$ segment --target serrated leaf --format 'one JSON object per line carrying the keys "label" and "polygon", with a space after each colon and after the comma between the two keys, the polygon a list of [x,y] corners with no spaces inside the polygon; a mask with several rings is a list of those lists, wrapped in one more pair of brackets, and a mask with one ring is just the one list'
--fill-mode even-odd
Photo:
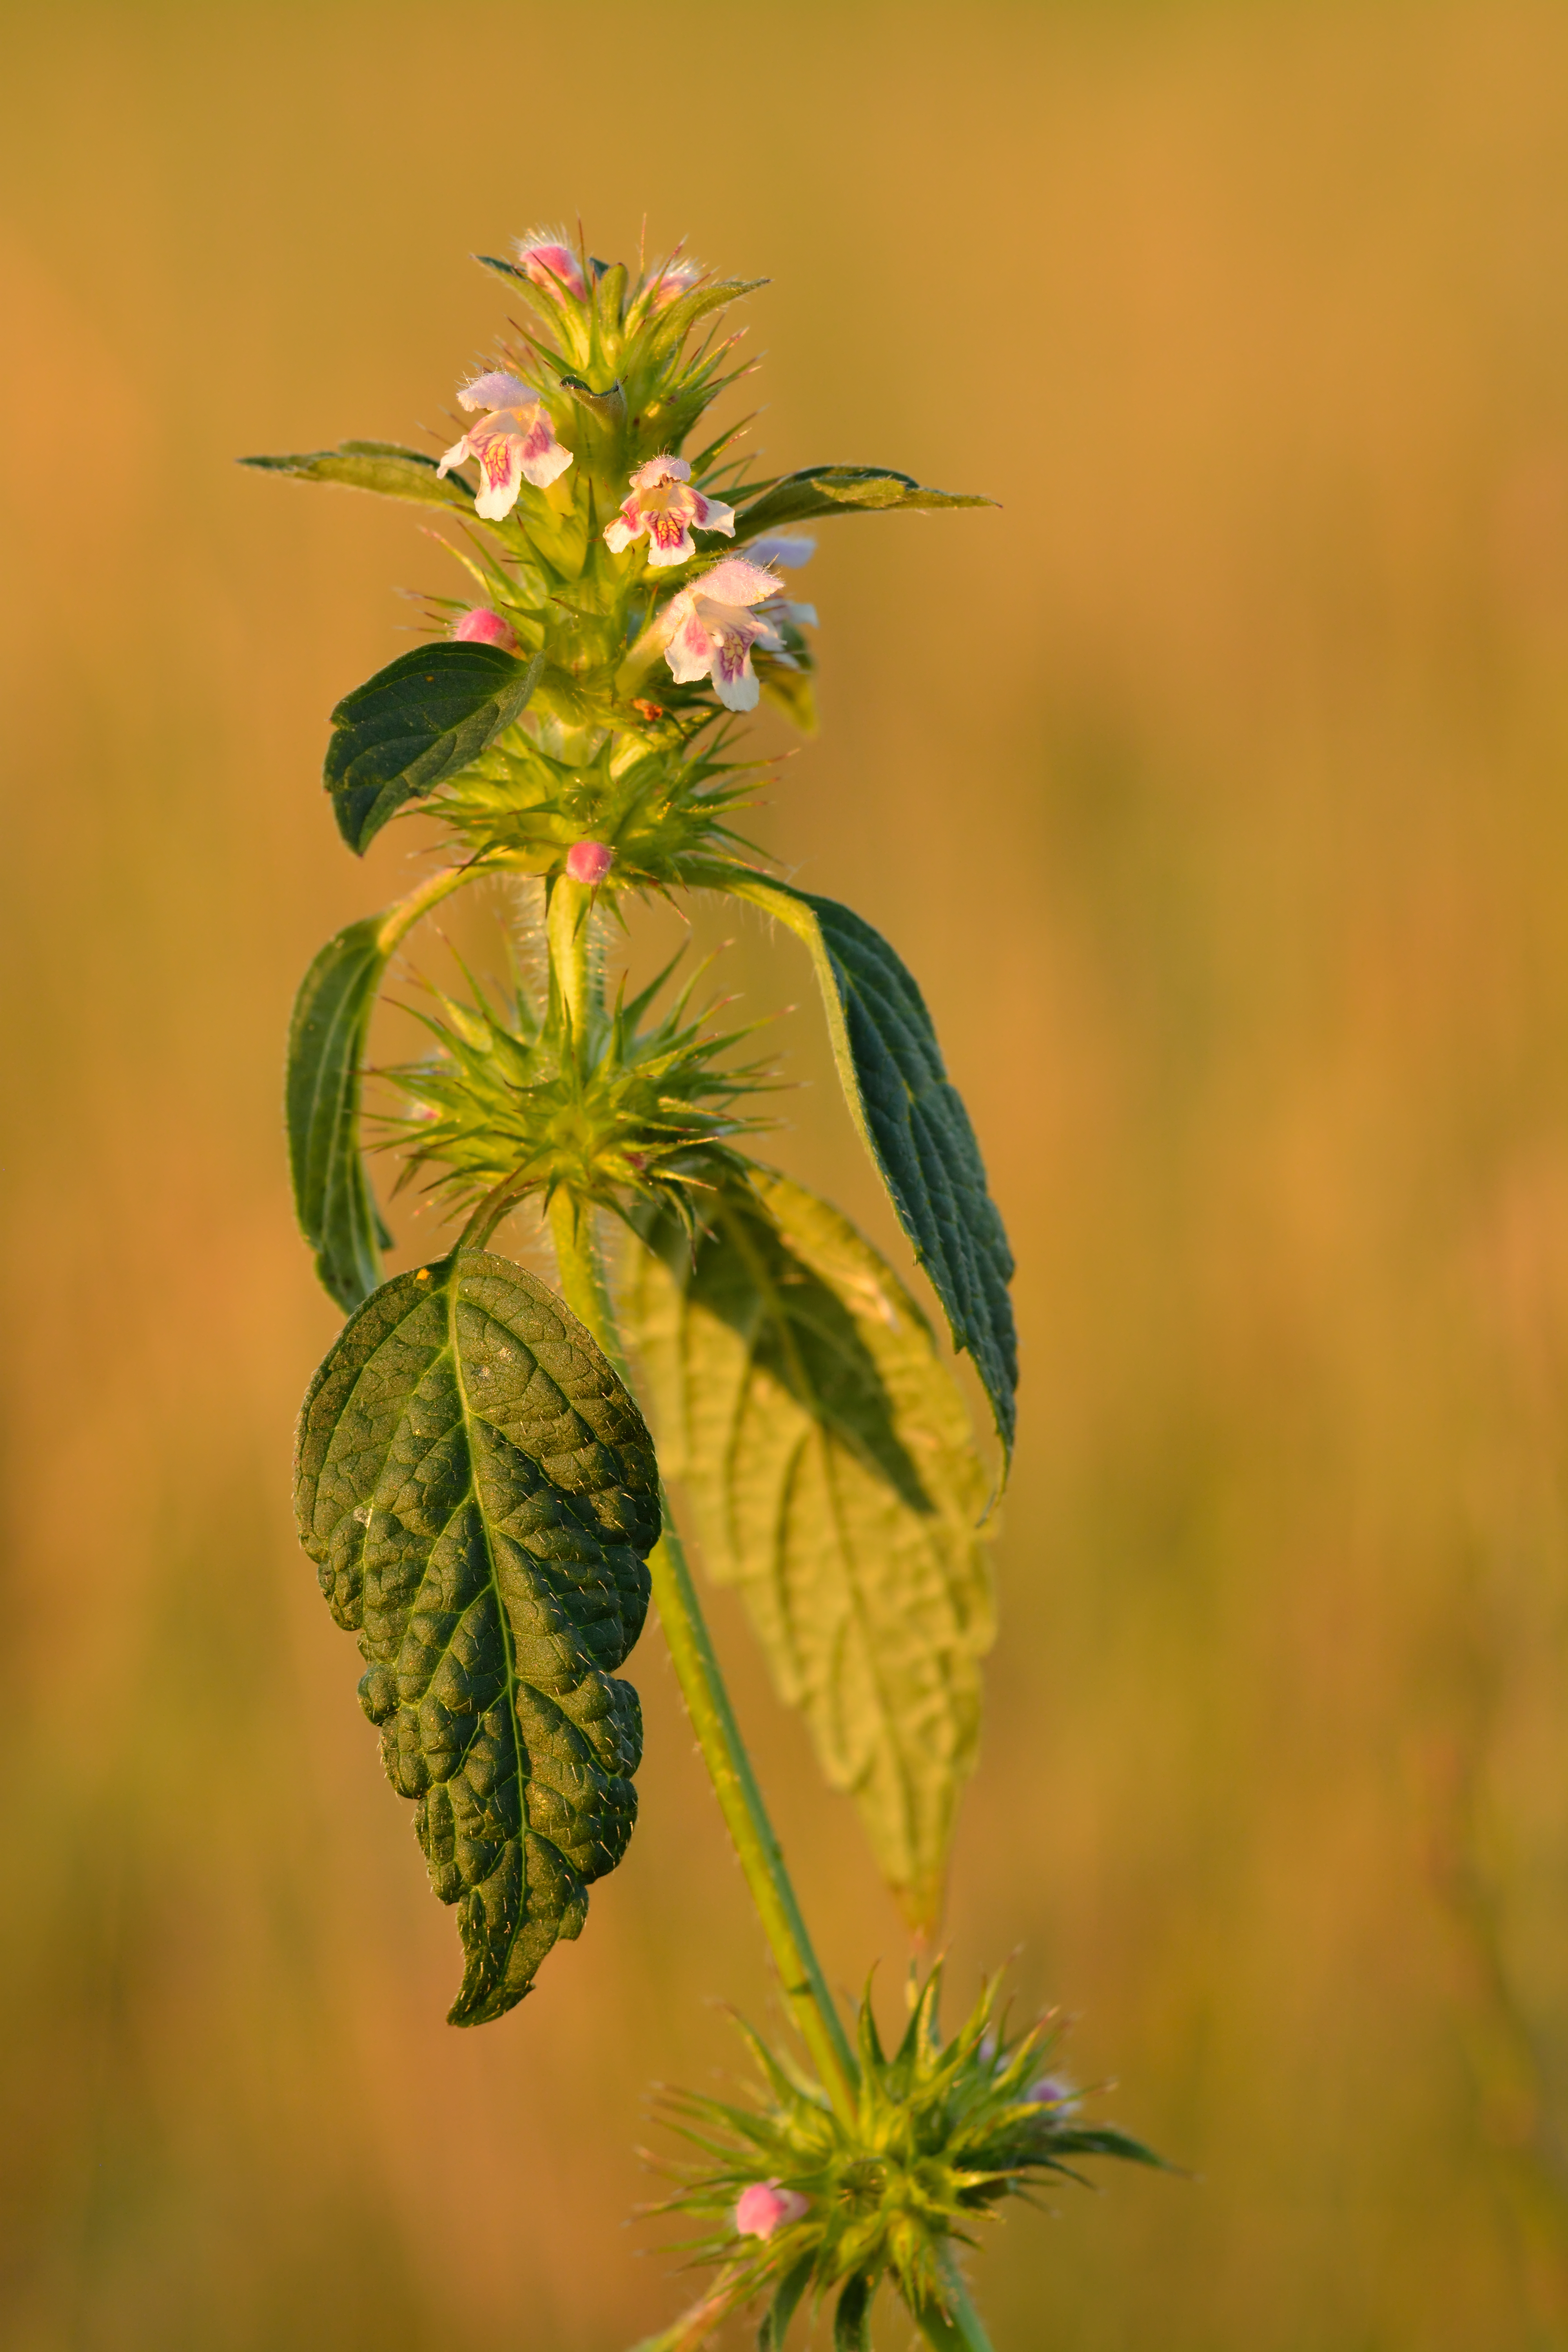
{"label": "serrated leaf", "polygon": [[922,1316],[885,1262],[834,1209],[781,1176],[753,1170],[752,1183],[721,1194],[695,1249],[673,1217],[631,1246],[625,1323],[646,1372],[666,1471],[681,1480],[710,1574],[739,1589],[782,1696],[802,1710],[828,1783],[854,1796],[880,1870],[918,1924],[935,1922],[957,1803],[978,1746],[980,1660],[994,1631],[988,1567],[975,1525],[985,1490],[963,1402]]}
{"label": "serrated leaf", "polygon": [[737,541],[788,523],[845,512],[908,509],[928,510],[993,506],[997,502],[981,495],[951,493],[921,486],[910,477],[890,469],[865,466],[824,466],[796,471],[763,488],[752,502],[737,510]]}
{"label": "serrated leaf", "polygon": [[633,1827],[642,1727],[636,1690],[613,1675],[639,1636],[648,1601],[647,1553],[660,1531],[656,1470],[649,1435],[633,1401],[585,1329],[545,1286],[507,1258],[462,1251],[384,1285],[352,1318],[315,1377],[302,1409],[296,1468],[298,1528],[336,1622],[357,1635],[368,1667],[359,1688],[395,1789],[417,1804],[416,1828],[437,1897],[457,1905],[467,1968],[449,2021],[466,2026],[493,2020],[523,1998],[553,1943],[582,1931],[590,1884],[620,1860]]}
{"label": "serrated leaf", "polygon": [[991,1404],[1005,1456],[1010,1457],[1016,1426],[1016,1339],[1009,1291],[1014,1260],[963,1102],[948,1079],[932,1024],[916,982],[887,941],[865,919],[836,902],[737,869],[722,887],[773,913],[803,940],[813,956],[847,1103],[907,1234],[943,1307],[956,1348],[971,1350]]}
{"label": "serrated leaf", "polygon": [[368,1028],[384,967],[403,937],[428,908],[471,877],[472,866],[440,870],[398,903],[346,928],[319,951],[298,991],[290,1021],[285,1095],[291,1178],[297,1217],[305,1238],[317,1252],[316,1271],[329,1293],[345,1311],[352,1311],[381,1281],[379,1249],[391,1244],[375,1206],[360,1148],[361,1068]]}
{"label": "serrated leaf", "polygon": [[542,667],[542,654],[527,665],[498,647],[482,644],[445,642],[413,648],[342,699],[331,714],[333,731],[322,772],[342,836],[358,855],[408,798],[424,796],[472,764],[524,710]]}
{"label": "serrated leaf", "polygon": [[245,457],[237,461],[246,467],[420,503],[431,503],[472,513],[475,494],[456,476],[437,478],[437,460],[394,444],[373,441],[347,441],[335,449],[306,453]]}

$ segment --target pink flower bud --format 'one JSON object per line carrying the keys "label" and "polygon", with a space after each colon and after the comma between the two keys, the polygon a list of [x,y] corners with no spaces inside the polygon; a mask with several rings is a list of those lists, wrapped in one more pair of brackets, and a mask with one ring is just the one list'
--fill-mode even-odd
{"label": "pink flower bud", "polygon": [[551,240],[528,239],[519,245],[519,262],[530,279],[561,299],[562,285],[581,300],[585,291],[584,273],[578,258],[563,244]]}
{"label": "pink flower bud", "polygon": [[781,2188],[776,2178],[749,2185],[742,2192],[734,2210],[734,2225],[738,2234],[765,2241],[779,2228],[801,2220],[808,2210],[808,2200],[797,2192]]}
{"label": "pink flower bud", "polygon": [[584,840],[574,844],[568,851],[565,862],[566,876],[574,882],[588,887],[596,887],[605,880],[614,862],[614,852],[608,845],[593,840]]}
{"label": "pink flower bud", "polygon": [[452,625],[451,635],[455,641],[492,645],[511,652],[515,650],[517,642],[514,632],[508,622],[493,609],[481,606],[467,610]]}

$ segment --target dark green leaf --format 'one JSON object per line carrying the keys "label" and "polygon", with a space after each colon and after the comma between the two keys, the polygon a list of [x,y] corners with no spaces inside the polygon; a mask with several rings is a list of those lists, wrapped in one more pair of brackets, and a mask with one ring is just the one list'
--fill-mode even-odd
{"label": "dark green leaf", "polygon": [[800,470],[769,485],[737,512],[736,538],[742,541],[788,523],[849,511],[970,508],[994,505],[997,502],[983,496],[950,493],[922,487],[910,477],[886,468],[860,466],[825,466]]}
{"label": "dark green leaf", "polygon": [[816,2257],[808,2253],[782,2280],[759,2331],[759,2352],[784,2352],[788,2327],[797,2307],[812,2279]]}
{"label": "dark green leaf", "polygon": [[761,1171],[715,1201],[695,1250],[675,1217],[649,1225],[625,1286],[625,1324],[647,1379],[662,1461],[688,1496],[706,1565],[715,1580],[738,1586],[781,1696],[802,1710],[829,1785],[853,1795],[880,1869],[915,1924],[936,1925],[957,1803],[976,1756],[980,1710],[979,1664],[994,1631],[988,1567],[975,1528],[985,1489],[963,1401],[924,1318],[886,1263],[833,1208],[781,1177]]}
{"label": "dark green leaf", "polygon": [[834,2328],[834,2352],[871,2352],[869,2315],[874,2284],[865,2274],[857,2274],[848,2281],[840,2295],[836,2310]]}
{"label": "dark green leaf", "polygon": [[1085,2154],[1108,2156],[1168,2171],[1177,2169],[1148,2147],[1113,2126],[1079,2127],[1053,2136],[1050,2145],[1051,2154]]}
{"label": "dark green leaf", "polygon": [[342,699],[331,714],[333,733],[325,760],[324,779],[342,836],[358,855],[406,799],[424,796],[472,764],[525,708],[542,667],[542,655],[526,665],[500,648],[481,644],[443,642],[412,649]]}
{"label": "dark green leaf", "polygon": [[948,1078],[929,1013],[915,982],[891,948],[868,922],[837,902],[747,874],[729,881],[730,891],[765,908],[796,932],[811,951],[826,1010],[836,1059],[849,1108],[902,1224],[945,1309],[956,1348],[971,1350],[990,1401],[1005,1454],[1010,1454],[1016,1425],[1016,1339],[1008,1286],[1015,1265],[966,1109]]}
{"label": "dark green leaf", "polygon": [[377,1241],[386,1244],[359,1150],[360,1071],[364,1038],[388,950],[379,944],[384,918],[374,916],[350,926],[321,949],[307,972],[295,1002],[289,1034],[286,1096],[290,1165],[297,1215],[304,1236],[317,1251],[316,1270],[326,1289],[345,1311],[353,1309],[381,1281]]}
{"label": "dark green leaf", "polygon": [[237,461],[247,467],[341,486],[416,502],[431,503],[472,513],[474,493],[455,475],[437,479],[437,460],[395,445],[372,441],[347,441],[332,450],[287,455],[245,457]]}
{"label": "dark green leaf", "polygon": [[336,1622],[357,1634],[368,1667],[359,1688],[395,1789],[417,1803],[416,1829],[437,1897],[457,1905],[467,1968],[450,2021],[488,2022],[521,2000],[555,1940],[581,1932],[590,1883],[616,1864],[633,1829],[642,1728],[636,1690],[612,1675],[639,1635],[649,1597],[646,1558],[660,1529],[652,1444],[635,1404],[588,1333],[545,1286],[503,1256],[459,1253],[386,1284],[353,1315],[314,1379],[301,1414],[295,1486],[299,1530]]}
{"label": "dark green leaf", "polygon": [[347,1312],[362,1302],[382,1279],[377,1244],[388,1246],[363,1166],[359,1139],[361,1071],[366,1034],[383,972],[398,942],[429,908],[469,878],[472,866],[442,869],[399,903],[349,927],[321,950],[298,992],[290,1024],[286,1082],[286,1116],[296,1212],[302,1232],[317,1253],[317,1272],[331,1295]]}

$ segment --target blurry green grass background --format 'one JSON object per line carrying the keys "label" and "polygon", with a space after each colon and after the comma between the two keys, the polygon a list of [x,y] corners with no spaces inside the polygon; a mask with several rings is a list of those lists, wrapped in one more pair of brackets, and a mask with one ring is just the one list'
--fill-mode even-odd
{"label": "blurry green grass background", "polygon": [[[1004,499],[1000,513],[828,525],[809,585],[821,609],[823,735],[783,772],[765,836],[805,882],[863,908],[921,975],[1017,1245],[1025,1381],[984,1757],[963,1822],[950,1931],[958,1990],[1015,1947],[1020,1996],[1075,2012],[1074,2069],[1198,2180],[1119,2178],[997,2231],[981,2282],[1002,2352],[1514,2352],[1568,2344],[1568,1591],[1563,1477],[1568,1288],[1568,16],[1545,0],[1158,6],[278,5],[21,9],[12,0],[0,83],[0,766],[4,772],[4,1718],[0,2339],[13,2352],[616,2352],[677,2306],[634,2154],[652,2080],[710,2081],[735,2048],[716,1995],[766,2014],[767,1970],[654,1633],[632,1661],[649,1717],[638,1837],[521,2011],[472,2035],[444,2026],[457,1951],[353,1697],[358,1660],[322,1611],[287,1510],[292,1414],[335,1320],[291,1226],[279,1120],[279,1061],[291,989],[321,939],[402,886],[408,844],[395,832],[358,867],[334,840],[317,776],[331,701],[408,642],[394,583],[447,585],[416,512],[239,474],[234,455],[435,427],[505,307],[466,255],[580,208],[599,253],[672,241],[772,285],[749,305],[771,465],[868,458]],[[891,2004],[905,1949],[858,1840],[721,1605],[718,1627],[832,1974],[852,1987],[879,1955]],[[803,1079],[778,1155],[888,1237],[806,1009],[779,1028]],[[763,1006],[807,997],[805,966],[747,921],[731,961]]]}

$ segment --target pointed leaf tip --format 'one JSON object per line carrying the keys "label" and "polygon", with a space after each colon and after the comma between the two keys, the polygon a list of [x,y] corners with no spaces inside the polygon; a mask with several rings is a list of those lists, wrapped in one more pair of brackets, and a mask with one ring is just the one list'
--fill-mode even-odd
{"label": "pointed leaf tip", "polygon": [[864,466],[824,466],[801,470],[760,487],[751,503],[737,511],[737,540],[744,540],[788,523],[851,511],[932,510],[994,506],[999,502],[983,495],[952,493],[923,487],[909,476],[889,468]]}
{"label": "pointed leaf tip", "polygon": [[455,475],[439,478],[437,459],[395,444],[368,441],[348,441],[331,450],[292,454],[246,456],[235,461],[245,467],[472,513],[475,494]]}

